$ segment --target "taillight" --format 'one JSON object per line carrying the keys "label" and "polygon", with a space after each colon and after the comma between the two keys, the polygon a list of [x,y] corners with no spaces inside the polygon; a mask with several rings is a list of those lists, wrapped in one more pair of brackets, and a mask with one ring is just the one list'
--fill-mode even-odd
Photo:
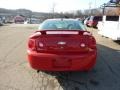
{"label": "taillight", "polygon": [[29,49],[34,51],[35,49],[36,51],[35,39],[29,39],[28,43],[28,47]]}
{"label": "taillight", "polygon": [[89,47],[92,49],[96,49],[96,42],[94,38],[92,36],[89,43]]}
{"label": "taillight", "polygon": [[44,49],[45,49],[44,44],[42,42],[38,41],[37,46],[37,50],[40,51]]}
{"label": "taillight", "polygon": [[43,48],[44,46],[45,45],[41,42],[38,43],[39,48]]}
{"label": "taillight", "polygon": [[85,43],[81,43],[80,46],[81,47],[83,48],[86,47]]}

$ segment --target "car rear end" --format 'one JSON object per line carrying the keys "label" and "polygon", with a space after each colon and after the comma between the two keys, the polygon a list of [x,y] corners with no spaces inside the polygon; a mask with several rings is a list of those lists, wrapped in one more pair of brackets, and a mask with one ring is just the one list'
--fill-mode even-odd
{"label": "car rear end", "polygon": [[65,30],[61,29],[63,30],[43,30],[37,31],[31,36],[30,37],[28,43],[28,47],[27,51],[28,55],[28,60],[30,64],[31,67],[37,70],[55,71],[78,71],[76,70],[82,71],[86,71],[91,70],[94,66],[96,62],[96,42],[94,38],[91,34],[90,32],[82,30]]}
{"label": "car rear end", "polygon": [[[85,31],[85,32],[72,31],[76,34],[62,34],[68,32],[68,31],[57,32],[53,31],[47,31],[51,33],[50,34],[46,34],[46,32],[36,32],[29,40],[28,49],[28,59],[30,64],[32,68],[39,70],[43,70],[58,71],[66,71],[83,70],[90,70],[94,65],[96,61],[96,44],[95,40],[92,36],[88,35],[91,33]],[[56,33],[60,33],[59,35],[57,34],[51,34],[55,32]],[[38,33],[42,35],[38,36],[37,35],[39,34]]]}

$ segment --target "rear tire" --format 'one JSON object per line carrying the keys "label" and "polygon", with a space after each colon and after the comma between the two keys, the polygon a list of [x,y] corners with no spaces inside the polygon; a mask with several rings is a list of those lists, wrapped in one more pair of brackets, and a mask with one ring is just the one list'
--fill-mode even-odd
{"label": "rear tire", "polygon": [[37,73],[41,72],[39,71],[41,70],[37,70]]}

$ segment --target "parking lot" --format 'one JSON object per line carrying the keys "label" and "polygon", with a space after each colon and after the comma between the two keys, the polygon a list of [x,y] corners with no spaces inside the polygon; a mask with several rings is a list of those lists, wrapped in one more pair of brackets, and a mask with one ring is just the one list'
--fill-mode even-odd
{"label": "parking lot", "polygon": [[2,26],[0,28],[0,90],[120,90],[120,41],[118,42],[112,41],[111,39],[103,37],[97,34],[98,29],[88,28],[88,30],[92,32],[95,37],[97,42],[98,54],[96,66],[95,65],[94,69],[89,72],[60,72],[47,72],[41,71],[38,73],[34,70],[30,68],[27,62],[27,56],[26,52],[27,44],[27,40],[29,35],[36,30],[38,25],[30,25],[10,24],[12,25],[8,25]]}

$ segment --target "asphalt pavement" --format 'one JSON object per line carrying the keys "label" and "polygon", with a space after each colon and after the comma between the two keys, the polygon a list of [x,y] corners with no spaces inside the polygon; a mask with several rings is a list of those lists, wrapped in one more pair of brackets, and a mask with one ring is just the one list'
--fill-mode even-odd
{"label": "asphalt pavement", "polygon": [[111,39],[103,37],[97,34],[98,29],[88,28],[88,31],[89,29],[95,37],[97,42],[98,55],[97,56],[97,62],[93,70],[92,70],[88,72],[78,72],[80,71],[74,72],[48,72],[40,71],[38,74],[36,71],[29,67],[29,65],[27,62],[27,55],[26,51],[27,45],[28,36],[37,29],[38,25],[32,25],[14,24],[10,24],[12,25],[8,25],[2,26],[0,28],[0,90],[120,90],[120,41],[116,42],[111,40]]}

